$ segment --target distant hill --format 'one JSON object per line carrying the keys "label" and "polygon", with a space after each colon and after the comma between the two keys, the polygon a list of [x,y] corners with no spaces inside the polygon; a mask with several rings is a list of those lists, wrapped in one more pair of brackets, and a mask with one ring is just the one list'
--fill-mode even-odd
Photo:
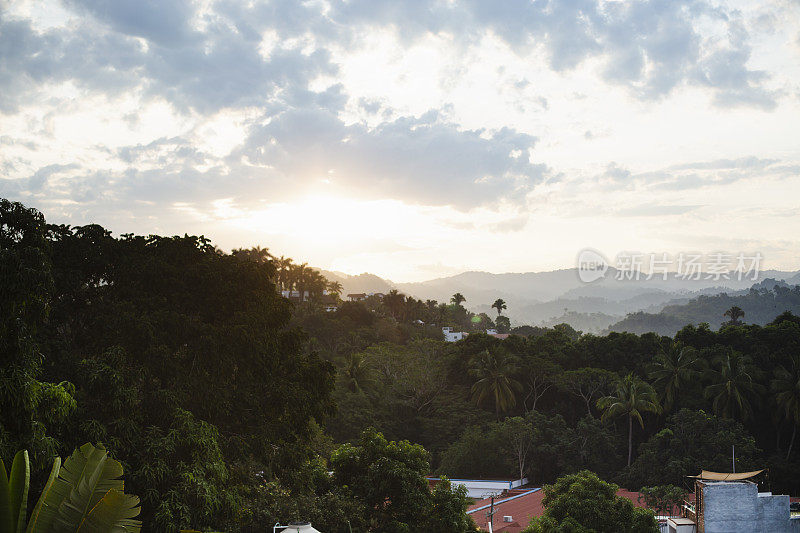
{"label": "distant hill", "polygon": [[321,274],[326,277],[329,281],[341,283],[343,288],[342,296],[352,293],[386,293],[395,287],[393,283],[373,274],[365,273],[357,275],[349,275],[344,273],[324,270],[320,270]]}
{"label": "distant hill", "polygon": [[744,323],[764,325],[768,323],[784,311],[790,311],[795,314],[800,314],[800,286],[772,279],[755,284],[750,290],[730,294],[702,295],[686,303],[667,305],[659,313],[635,312],[609,327],[608,331],[628,332],[640,334],[648,332],[655,332],[662,335],[673,335],[685,325],[707,323],[716,331],[725,320],[723,313],[732,306],[738,306],[745,312]]}
{"label": "distant hill", "polygon": [[[508,273],[497,274],[473,271],[427,281],[410,283],[396,283],[368,273],[353,276],[339,272],[321,271],[328,279],[338,281],[344,286],[343,294],[356,293],[387,292],[393,288],[419,299],[434,299],[440,302],[448,302],[454,293],[461,292],[466,298],[466,307],[475,312],[494,313],[489,306],[498,298],[504,299],[508,305],[507,314],[515,324],[546,325],[558,319],[586,332],[601,332],[612,324],[616,327],[633,327],[626,315],[640,311],[650,314],[659,314],[665,306],[685,304],[701,295],[734,294],[749,290],[754,280],[705,280],[686,280],[671,274],[666,280],[661,278],[633,280],[617,279],[618,271],[610,267],[604,279],[585,284],[580,279],[576,268],[544,272]],[[800,272],[763,271],[755,283],[768,283],[800,284]],[[715,317],[710,322],[721,322]]]}

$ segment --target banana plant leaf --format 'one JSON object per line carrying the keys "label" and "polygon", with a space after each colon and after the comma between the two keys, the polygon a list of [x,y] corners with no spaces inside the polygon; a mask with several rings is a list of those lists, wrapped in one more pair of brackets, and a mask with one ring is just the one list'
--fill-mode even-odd
{"label": "banana plant leaf", "polygon": [[140,513],[139,500],[137,496],[125,494],[115,489],[110,489],[89,512],[75,531],[77,533],[139,533],[141,529],[141,522],[133,519]]}
{"label": "banana plant leaf", "polygon": [[[32,513],[26,529],[26,533],[33,533],[50,531],[55,520],[58,515],[58,508],[67,494],[67,487],[61,484],[62,496],[57,496],[55,488],[61,465],[61,457],[55,457],[48,480]],[[51,502],[47,506],[45,502]]]}
{"label": "banana plant leaf", "polygon": [[12,509],[8,476],[3,461],[0,459],[0,531],[7,532],[13,531],[13,526]]}
{"label": "banana plant leaf", "polygon": [[12,520],[12,532],[23,533],[25,529],[25,525],[27,514],[27,502],[30,480],[30,472],[29,459],[27,450],[23,450],[16,453],[13,461],[9,479],[9,497],[11,506]]}

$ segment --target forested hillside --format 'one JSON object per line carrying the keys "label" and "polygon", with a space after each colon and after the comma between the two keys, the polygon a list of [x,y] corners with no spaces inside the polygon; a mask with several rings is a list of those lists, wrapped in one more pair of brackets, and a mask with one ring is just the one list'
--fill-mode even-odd
{"label": "forested hillside", "polygon": [[[468,498],[445,482],[430,491],[425,476],[529,478],[537,487],[584,469],[631,489],[664,485],[685,486],[685,477],[702,469],[728,470],[735,444],[737,470],[769,468],[772,491],[800,495],[800,465],[795,434],[800,423],[800,318],[788,311],[769,318],[769,301],[795,306],[799,289],[776,287],[742,295],[697,298],[696,305],[726,324],[717,331],[707,325],[684,325],[672,336],[649,333],[584,334],[567,325],[510,327],[503,298],[494,299],[490,313],[470,313],[460,292],[443,302],[415,299],[395,290],[354,303],[340,300],[341,285],[305,265],[258,248],[222,252],[202,237],[114,236],[100,226],[48,225],[39,212],[4,200],[0,204],[0,339],[0,456],[8,462],[18,448],[30,450],[34,490],[41,490],[53,455],[65,456],[83,442],[102,443],[125,467],[126,491],[140,496],[144,530],[176,532],[186,528],[240,532],[263,531],[265,524],[306,518],[325,532],[470,531],[474,527],[465,513]],[[454,344],[443,341],[442,325],[471,334]],[[513,333],[505,339],[485,334],[487,327]],[[307,298],[283,298],[280,290],[309,294]]]}
{"label": "forested hillside", "polygon": [[678,332],[684,325],[691,324],[697,325],[705,323],[715,330],[726,320],[723,313],[735,305],[744,311],[744,322],[761,325],[767,324],[784,311],[800,314],[800,285],[774,284],[769,288],[755,286],[742,294],[701,295],[684,304],[667,305],[658,313],[637,312],[630,314],[624,319],[610,326],[609,331],[624,331],[640,334],[650,332],[671,336]]}

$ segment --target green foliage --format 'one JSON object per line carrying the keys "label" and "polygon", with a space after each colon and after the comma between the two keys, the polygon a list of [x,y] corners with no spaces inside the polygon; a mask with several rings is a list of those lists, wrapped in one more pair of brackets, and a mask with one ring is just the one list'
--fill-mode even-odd
{"label": "green foliage", "polygon": [[362,434],[357,445],[344,444],[333,453],[330,464],[333,471],[333,482],[339,486],[348,487],[355,499],[362,504],[365,511],[365,520],[371,532],[392,532],[436,530],[436,525],[447,524],[453,533],[471,531],[472,527],[465,514],[468,501],[464,490],[453,490],[449,484],[431,492],[425,476],[430,470],[429,455],[421,446],[412,444],[407,441],[388,441],[378,432],[373,429],[367,429]]}
{"label": "green foliage", "polygon": [[14,458],[10,478],[6,478],[6,470],[0,460],[0,523],[3,531],[22,533],[57,533],[78,532],[85,533],[140,532],[141,523],[133,519],[139,515],[139,497],[123,493],[122,464],[108,457],[105,448],[86,444],[74,452],[62,466],[58,456],[54,461],[50,476],[28,521],[27,516],[27,501],[29,486],[30,470],[27,451],[19,451]]}
{"label": "green foliage", "polygon": [[561,415],[549,416],[536,412],[530,412],[524,418],[516,417],[482,426],[470,426],[465,429],[460,438],[444,451],[438,471],[453,476],[465,477],[506,478],[517,475],[528,476],[531,482],[537,484],[554,481],[558,475],[588,469],[612,476],[619,468],[621,459],[618,450],[618,438],[598,420],[588,417],[580,420],[573,426],[569,426]]}
{"label": "green foliage", "polygon": [[30,480],[30,469],[27,451],[18,451],[14,458],[10,470],[7,474],[3,461],[0,459],[0,530],[16,533],[23,533],[25,529],[27,510],[27,502]]}
{"label": "green foliage", "polygon": [[649,376],[653,381],[653,386],[660,391],[660,397],[666,411],[670,411],[679,393],[687,388],[690,383],[699,376],[702,361],[698,356],[696,350],[690,347],[684,347],[676,342],[667,349],[660,352],[656,357],[650,368]]}
{"label": "green foliage", "polygon": [[731,446],[736,445],[736,471],[748,471],[763,467],[763,463],[758,462],[759,451],[753,438],[739,422],[721,418],[699,411],[684,409],[673,415],[667,420],[667,426],[640,446],[638,455],[624,477],[627,486],[633,490],[644,485],[661,484],[684,485],[685,476],[699,473],[702,469],[725,472],[731,470]]}
{"label": "green foliage", "polygon": [[43,357],[40,337],[50,311],[53,282],[46,223],[41,214],[20,204],[0,198],[0,326],[0,456],[10,456],[17,449],[29,449],[34,462],[41,464],[45,458],[53,455],[58,445],[49,429],[56,430],[64,424],[75,407],[70,383],[57,384],[41,383]]}
{"label": "green foliage", "polygon": [[601,533],[656,533],[658,528],[652,511],[634,507],[630,500],[615,495],[619,486],[603,481],[592,472],[586,470],[559,478],[555,484],[544,486],[545,496],[542,502],[546,510],[541,517],[533,519],[531,523],[523,532],[528,533],[539,533],[560,531],[580,533],[596,532]]}
{"label": "green foliage", "polygon": [[628,420],[628,466],[632,463],[632,443],[633,419],[638,420],[640,427],[645,428],[642,414],[647,412],[660,413],[661,409],[654,390],[651,386],[632,374],[626,376],[618,381],[615,393],[599,399],[597,403],[598,408],[603,410],[602,420],[619,416],[626,416]]}
{"label": "green foliage", "polygon": [[471,389],[476,404],[480,405],[488,399],[493,403],[497,417],[516,405],[516,395],[522,388],[518,381],[512,377],[518,371],[518,364],[516,358],[507,354],[503,350],[485,351],[474,356],[470,361],[470,374],[477,379]]}
{"label": "green foliage", "polygon": [[657,514],[661,516],[677,516],[683,503],[687,495],[687,491],[680,487],[673,485],[657,485],[643,487],[638,490],[641,494],[640,499],[644,501],[648,508],[656,510]]}
{"label": "green foliage", "polygon": [[717,357],[715,363],[708,372],[710,383],[705,392],[706,397],[712,399],[715,412],[723,417],[730,418],[736,415],[742,420],[746,420],[753,415],[753,404],[759,400],[759,394],[764,388],[757,380],[759,370],[752,363],[750,358],[739,352],[731,350]]}

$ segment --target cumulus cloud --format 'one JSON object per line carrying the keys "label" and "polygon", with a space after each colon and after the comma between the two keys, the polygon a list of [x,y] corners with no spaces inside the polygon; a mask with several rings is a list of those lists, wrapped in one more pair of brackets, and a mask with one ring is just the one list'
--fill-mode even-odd
{"label": "cumulus cloud", "polygon": [[541,181],[547,170],[545,165],[531,163],[530,157],[537,138],[508,128],[490,132],[482,130],[461,130],[457,125],[446,121],[436,109],[420,116],[405,116],[370,127],[359,123],[347,125],[326,109],[292,109],[253,129],[241,153],[250,164],[268,167],[293,180],[311,182],[325,178],[335,185],[372,196],[381,195],[429,205],[451,205],[462,209],[497,203],[502,200],[523,202],[527,191]]}

